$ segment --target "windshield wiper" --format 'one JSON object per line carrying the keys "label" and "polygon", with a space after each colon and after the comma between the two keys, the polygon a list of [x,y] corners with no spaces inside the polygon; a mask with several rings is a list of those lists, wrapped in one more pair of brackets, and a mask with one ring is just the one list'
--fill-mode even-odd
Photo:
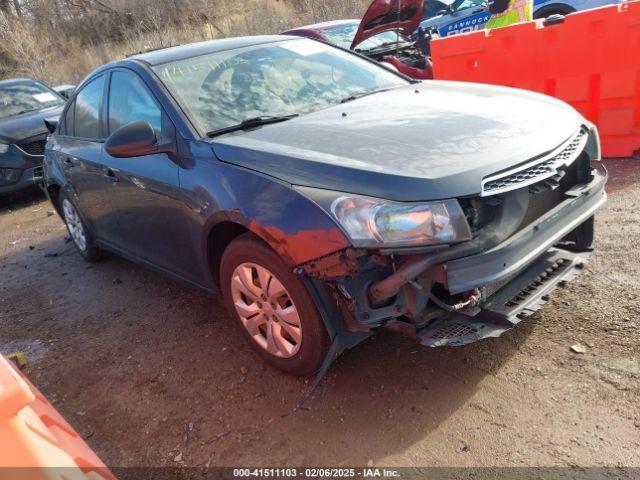
{"label": "windshield wiper", "polygon": [[258,127],[264,125],[285,121],[298,116],[300,114],[289,114],[291,115],[273,116],[261,116],[247,119],[237,124],[215,130],[207,133],[206,136],[210,138],[235,131]]}
{"label": "windshield wiper", "polygon": [[363,93],[353,94],[342,99],[340,101],[341,104],[356,100],[357,99],[370,95],[383,92],[390,90],[390,88],[385,88],[387,89],[383,89],[361,92]]}

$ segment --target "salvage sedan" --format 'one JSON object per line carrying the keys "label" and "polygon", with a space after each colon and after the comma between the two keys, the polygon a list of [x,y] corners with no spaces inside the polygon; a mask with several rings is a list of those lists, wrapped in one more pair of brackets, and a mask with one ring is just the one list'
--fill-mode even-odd
{"label": "salvage sedan", "polygon": [[219,40],[149,52],[101,67],[86,78],[71,97],[46,147],[45,172],[47,191],[82,256],[92,262],[110,250],[214,294],[219,291],[247,342],[271,365],[293,374],[307,374],[383,326],[397,326],[428,346],[459,345],[503,333],[542,305],[553,290],[581,269],[593,245],[593,215],[606,199],[597,130],[569,106],[549,97],[509,88],[445,82],[415,82],[350,52],[308,39],[277,36]]}

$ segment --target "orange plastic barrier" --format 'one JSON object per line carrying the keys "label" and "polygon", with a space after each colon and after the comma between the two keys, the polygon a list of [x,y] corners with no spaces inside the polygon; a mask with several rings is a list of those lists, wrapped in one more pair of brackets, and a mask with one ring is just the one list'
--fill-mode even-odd
{"label": "orange plastic barrier", "polygon": [[604,157],[627,157],[640,148],[640,0],[566,15],[563,23],[545,26],[542,19],[493,30],[483,30],[435,40],[431,44],[435,79],[466,81],[517,87],[547,94],[568,102],[599,128]]}
{"label": "orange plastic barrier", "polygon": [[0,354],[0,479],[59,480],[115,480],[114,476],[74,430],[33,385],[6,359]]}

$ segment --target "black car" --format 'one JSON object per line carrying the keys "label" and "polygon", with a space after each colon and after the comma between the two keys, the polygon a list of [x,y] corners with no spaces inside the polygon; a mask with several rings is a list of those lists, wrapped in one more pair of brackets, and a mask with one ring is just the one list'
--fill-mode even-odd
{"label": "black car", "polygon": [[53,90],[66,99],[68,99],[71,95],[77,86],[69,84],[64,84],[62,85],[58,85],[53,87]]}
{"label": "black car", "polygon": [[268,362],[289,373],[308,374],[379,327],[391,324],[417,336],[425,346],[458,345],[503,333],[542,305],[552,290],[578,272],[592,247],[594,212],[605,202],[606,171],[599,165],[600,151],[597,130],[564,102],[529,92],[492,86],[446,82],[417,82],[379,66],[376,62],[314,40],[280,36],[218,40],[150,52],[106,65],[91,73],[73,93],[45,150],[45,188],[83,257],[92,262],[109,250],[158,269],[210,293],[220,292],[249,344]]}
{"label": "black car", "polygon": [[30,79],[0,80],[0,197],[34,185],[42,180],[42,162],[48,132],[43,119],[57,120],[66,101],[58,94],[40,82]]}

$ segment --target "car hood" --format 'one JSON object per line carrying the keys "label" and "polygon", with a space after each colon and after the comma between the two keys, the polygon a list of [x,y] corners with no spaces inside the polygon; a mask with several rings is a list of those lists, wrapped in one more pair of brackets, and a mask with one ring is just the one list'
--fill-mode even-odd
{"label": "car hood", "polygon": [[60,106],[37,111],[0,119],[0,141],[7,143],[14,143],[48,132],[44,123],[44,119],[58,119],[64,107]]}
{"label": "car hood", "polygon": [[424,0],[374,0],[369,7],[362,19],[359,26],[350,48],[353,49],[365,40],[384,31],[394,31],[399,29],[401,33],[408,37],[415,31],[423,17],[424,5]]}
{"label": "car hood", "polygon": [[213,151],[219,159],[276,177],[291,184],[360,194],[400,201],[431,200],[480,194],[482,178],[553,150],[575,133],[584,120],[573,108],[553,98],[517,89],[467,83],[430,81],[364,97],[342,105],[334,106],[284,122],[219,137],[213,141]]}

